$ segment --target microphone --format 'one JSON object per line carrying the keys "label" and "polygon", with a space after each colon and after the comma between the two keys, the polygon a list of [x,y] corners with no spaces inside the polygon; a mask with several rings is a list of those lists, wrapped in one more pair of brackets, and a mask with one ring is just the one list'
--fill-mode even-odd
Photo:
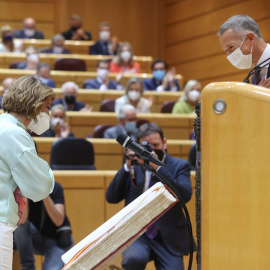
{"label": "microphone", "polygon": [[165,167],[165,164],[163,163],[158,159],[150,152],[148,151],[140,145],[135,142],[128,136],[124,134],[120,134],[116,139],[116,141],[124,147],[131,150],[140,158],[151,162],[159,166],[161,166]]}
{"label": "microphone", "polygon": [[[254,66],[249,72],[247,76],[247,77],[242,81],[246,83],[250,83],[249,78],[249,77],[255,73],[255,69],[258,68],[259,71],[264,67],[268,65],[269,63],[269,62],[266,61],[269,61],[270,59],[270,57],[260,63]],[[268,62],[265,64],[263,66],[259,66],[264,63],[266,63],[264,62]]]}

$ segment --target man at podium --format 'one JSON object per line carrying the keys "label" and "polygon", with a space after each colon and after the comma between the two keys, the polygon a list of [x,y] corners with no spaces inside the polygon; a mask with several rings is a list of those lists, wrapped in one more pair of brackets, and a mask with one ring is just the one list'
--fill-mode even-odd
{"label": "man at podium", "polygon": [[251,18],[246,15],[235,15],[227,20],[219,29],[217,35],[219,36],[219,40],[223,50],[227,53],[227,58],[233,66],[239,69],[250,69],[253,63],[255,66],[254,71],[254,75],[252,78],[252,83],[258,85],[270,88],[270,71],[269,67],[270,59],[270,44],[266,43],[263,39],[260,32],[258,24]]}

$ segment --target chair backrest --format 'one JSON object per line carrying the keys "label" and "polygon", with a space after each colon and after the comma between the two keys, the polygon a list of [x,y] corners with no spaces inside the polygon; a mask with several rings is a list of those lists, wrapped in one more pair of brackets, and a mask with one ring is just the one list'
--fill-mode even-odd
{"label": "chair backrest", "polygon": [[138,128],[142,125],[146,123],[149,123],[149,121],[145,119],[138,119],[137,122],[136,127],[137,125],[137,129]]}
{"label": "chair backrest", "polygon": [[113,99],[104,99],[101,104],[99,110],[99,111],[104,112],[114,112],[115,110],[114,111],[115,105],[115,100]]}
{"label": "chair backrest", "polygon": [[74,71],[86,71],[86,66],[85,61],[81,59],[71,58],[62,58],[56,60],[54,66],[54,70]]}
{"label": "chair backrest", "polygon": [[101,125],[97,125],[94,129],[93,134],[93,138],[103,138],[105,130],[113,126],[114,125],[104,124],[99,124]]}
{"label": "chair backrest", "polygon": [[63,138],[59,139],[53,143],[51,150],[51,155],[50,160],[51,168],[55,170],[95,170],[94,161],[94,150],[93,146],[90,142],[85,139],[81,138],[76,138],[70,137],[72,138]]}
{"label": "chair backrest", "polygon": [[174,105],[176,102],[177,101],[165,101],[162,106],[161,111],[161,113],[171,113]]}
{"label": "chair backrest", "polygon": [[24,62],[26,61],[14,61],[16,62],[12,62],[9,67],[11,69],[17,69],[19,64]]}

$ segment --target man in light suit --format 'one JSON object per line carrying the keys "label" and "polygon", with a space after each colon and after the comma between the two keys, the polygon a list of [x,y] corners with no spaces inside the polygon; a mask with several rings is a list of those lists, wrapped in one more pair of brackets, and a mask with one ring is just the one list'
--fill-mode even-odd
{"label": "man in light suit", "polygon": [[116,81],[109,80],[109,70],[110,64],[109,60],[99,60],[97,64],[97,78],[84,81],[82,88],[89,89],[98,89],[102,91],[104,91],[110,89],[115,89],[120,90],[123,88],[121,83],[122,75],[118,74],[116,78]]}
{"label": "man in light suit", "polygon": [[[270,88],[270,70],[269,66],[270,60],[267,59],[270,57],[270,44],[265,42],[262,37],[257,23],[253,19],[246,15],[235,15],[227,20],[220,28],[218,31],[219,40],[222,48],[225,52],[227,54],[227,58],[233,66],[239,69],[251,69],[252,64],[259,65],[260,69],[255,73],[252,79],[252,83],[258,85]],[[264,64],[259,64],[266,60]],[[264,67],[262,66],[267,65]]]}
{"label": "man in light suit", "polygon": [[137,120],[136,111],[135,107],[129,104],[127,104],[120,108],[118,116],[119,124],[115,126],[108,128],[104,133],[104,138],[116,138],[121,134],[125,134],[129,135],[132,139],[136,139],[135,135],[137,130]]}
{"label": "man in light suit", "polygon": [[[162,216],[157,221],[154,226],[150,226],[152,230],[152,235],[149,235],[149,230],[141,236],[123,252],[122,267],[127,270],[143,270],[148,262],[154,260],[155,264],[157,270],[184,270],[183,255],[189,254],[189,241],[186,217],[179,208],[179,205],[175,205]],[[192,190],[190,178],[190,164],[184,160],[172,157],[166,153],[167,143],[167,139],[164,137],[162,129],[154,123],[149,123],[141,125],[136,134],[138,143],[146,142],[151,145],[153,150],[152,154],[161,161],[165,163],[166,167],[160,167],[150,162],[150,165],[171,183],[177,190],[181,196],[184,203],[187,203],[190,199],[192,194]],[[126,154],[128,157],[125,164],[117,173],[110,184],[106,192],[106,198],[109,203],[117,203],[125,199],[125,205],[128,205],[150,187],[151,183],[159,181],[156,176],[153,176],[141,166],[143,164],[143,160],[137,158],[132,150],[127,150]],[[136,165],[135,160],[141,164]]]}

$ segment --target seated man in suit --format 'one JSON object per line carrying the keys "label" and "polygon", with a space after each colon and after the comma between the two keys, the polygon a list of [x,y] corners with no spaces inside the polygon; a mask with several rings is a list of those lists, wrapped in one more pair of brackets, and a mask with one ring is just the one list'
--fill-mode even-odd
{"label": "seated man in suit", "polygon": [[[154,260],[155,264],[157,270],[184,270],[183,255],[189,254],[189,241],[187,221],[178,204],[174,206],[149,227],[146,232],[142,235],[123,252],[122,261],[122,267],[127,270],[144,270],[148,262]],[[167,152],[167,139],[164,137],[162,129],[154,123],[149,123],[141,125],[136,134],[138,143],[147,143],[152,149],[152,154],[161,161],[166,164],[164,168],[150,162],[149,164],[171,183],[182,197],[182,201],[186,203],[191,199],[192,191],[190,176],[190,166],[188,162],[184,160],[170,156]],[[126,206],[138,197],[151,186],[160,180],[147,171],[143,165],[143,160],[136,157],[133,151],[127,149],[126,154],[128,157],[123,167],[117,173],[110,184],[106,192],[106,198],[109,203],[117,203],[125,199]]]}
{"label": "seated man in suit", "polygon": [[14,240],[16,249],[19,251],[22,269],[32,270],[36,269],[35,264],[34,254],[44,255],[45,259],[43,265],[43,270],[61,270],[64,265],[60,257],[71,248],[73,244],[73,240],[71,234],[70,222],[65,213],[65,209],[64,194],[62,186],[56,181],[54,188],[51,194],[46,198],[41,201],[35,202],[28,200],[24,211],[22,215],[22,222],[14,232]]}
{"label": "seated man in suit", "polygon": [[110,128],[106,129],[104,133],[104,138],[116,138],[121,134],[125,134],[129,135],[132,139],[136,139],[135,136],[137,129],[137,121],[136,110],[132,105],[128,104],[127,104],[125,105],[124,105],[120,108],[118,116],[119,124]]}
{"label": "seated man in suit", "polygon": [[144,78],[143,85],[145,90],[153,90],[161,92],[162,91],[179,91],[180,89],[179,85],[176,79],[175,78],[175,70],[173,67],[172,69],[168,71],[168,67],[167,63],[163,60],[159,59],[157,59],[152,63],[151,67],[153,74],[153,78],[145,79]]}
{"label": "seated man in suit", "polygon": [[35,77],[40,80],[41,80],[43,84],[47,85],[52,88],[56,87],[55,86],[55,82],[51,79],[50,78],[50,65],[46,63],[39,63],[37,69],[37,73],[33,76]]}
{"label": "seated man in suit", "polygon": [[70,54],[72,53],[68,50],[64,48],[64,41],[65,41],[64,37],[60,34],[57,34],[53,36],[52,41],[52,47],[50,48],[45,49],[41,51],[41,53],[58,54]]}
{"label": "seated man in suit", "polygon": [[15,38],[30,39],[44,39],[44,36],[42,32],[37,30],[36,29],[36,24],[34,19],[29,17],[30,18],[26,18],[23,22],[23,29],[21,30],[17,30],[14,32],[14,36]]}
{"label": "seated man in suit", "polygon": [[97,66],[97,78],[95,79],[86,80],[83,84],[83,88],[90,89],[98,89],[102,91],[110,89],[116,89],[120,90],[123,88],[121,82],[122,74],[118,74],[116,78],[116,82],[114,81],[109,80],[109,70],[110,64],[109,60],[99,60]]}
{"label": "seated man in suit", "polygon": [[118,47],[118,38],[116,37],[111,37],[111,34],[112,28],[110,23],[105,21],[106,22],[101,22],[99,25],[99,39],[94,45],[90,46],[90,54],[95,55],[116,55]]}
{"label": "seated man in suit", "polygon": [[70,21],[70,29],[66,31],[62,32],[63,37],[64,35],[65,40],[92,40],[91,33],[84,30],[83,31],[82,24],[82,20],[80,16],[76,14],[75,14],[71,16]]}
{"label": "seated man in suit", "polygon": [[53,106],[57,104],[62,104],[66,110],[67,111],[82,111],[91,112],[92,110],[92,108],[80,101],[77,101],[76,99],[78,94],[78,90],[79,88],[77,84],[73,82],[69,81],[62,85],[62,98],[54,100],[51,104],[51,106]]}

